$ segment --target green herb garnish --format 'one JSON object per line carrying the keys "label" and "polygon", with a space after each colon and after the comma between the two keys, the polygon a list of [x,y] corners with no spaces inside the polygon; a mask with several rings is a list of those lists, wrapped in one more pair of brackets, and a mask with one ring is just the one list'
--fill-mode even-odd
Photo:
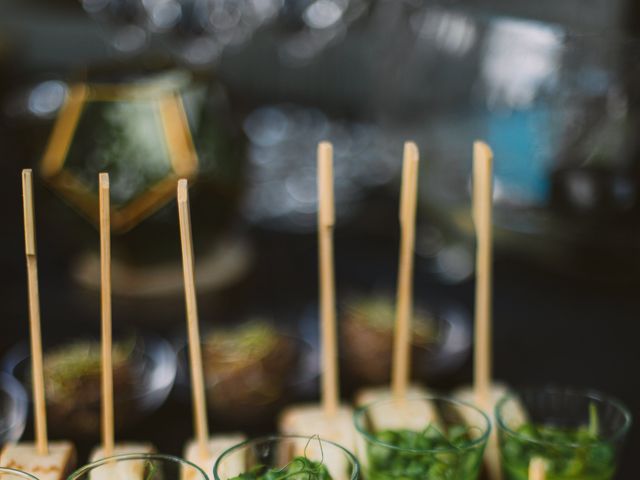
{"label": "green herb garnish", "polygon": [[146,470],[145,480],[153,480],[154,477],[158,469],[157,465],[152,461],[146,461],[145,464],[145,472]]}
{"label": "green herb garnish", "polygon": [[368,443],[368,463],[367,480],[389,480],[393,479],[414,480],[476,480],[484,449],[482,444],[470,446],[473,437],[468,427],[460,425],[450,426],[446,433],[432,424],[422,431],[400,430],[386,430],[375,433],[375,437],[380,443]]}
{"label": "green herb garnish", "polygon": [[591,404],[589,408],[589,424],[578,428],[564,428],[551,425],[539,425],[526,423],[515,429],[517,436],[503,431],[500,432],[500,443],[503,465],[507,480],[527,480],[530,458],[537,457],[545,459],[547,466],[547,480],[611,480],[615,472],[615,447],[599,436],[599,422],[596,404]]}
{"label": "green herb garnish", "polygon": [[283,480],[287,479],[292,480],[333,480],[327,469],[322,462],[313,461],[303,456],[295,457],[287,466],[280,468],[274,468],[268,469],[262,465],[255,466],[248,471],[230,480]]}

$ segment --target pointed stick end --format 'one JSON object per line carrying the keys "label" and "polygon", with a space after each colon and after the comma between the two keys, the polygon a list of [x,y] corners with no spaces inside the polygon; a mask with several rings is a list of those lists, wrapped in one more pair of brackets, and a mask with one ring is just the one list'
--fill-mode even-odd
{"label": "pointed stick end", "polygon": [[187,179],[182,179],[178,180],[177,189],[177,201],[180,203],[186,203],[188,200],[188,183]]}
{"label": "pointed stick end", "polygon": [[101,189],[108,189],[109,187],[109,174],[105,172],[101,172],[100,174],[99,172],[99,185]]}
{"label": "pointed stick end", "polygon": [[318,143],[318,157],[321,158],[325,158],[333,155],[333,147],[331,142],[327,141],[323,141]]}
{"label": "pointed stick end", "polygon": [[493,158],[493,153],[491,149],[488,144],[483,141],[477,140],[474,142],[473,149],[474,163],[481,162],[491,162]]}
{"label": "pointed stick end", "polygon": [[419,159],[419,150],[415,142],[411,141],[404,142],[404,157],[405,161],[409,161],[417,163]]}

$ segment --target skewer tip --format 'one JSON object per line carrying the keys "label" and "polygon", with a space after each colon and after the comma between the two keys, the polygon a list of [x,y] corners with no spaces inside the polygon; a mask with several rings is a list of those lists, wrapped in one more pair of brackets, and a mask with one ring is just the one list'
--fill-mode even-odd
{"label": "skewer tip", "polygon": [[177,190],[177,198],[178,202],[183,203],[187,202],[188,200],[188,183],[187,179],[180,179],[179,181],[178,179]]}
{"label": "skewer tip", "polygon": [[404,145],[402,173],[402,180],[400,199],[399,219],[401,223],[407,221],[411,222],[411,203],[415,201],[415,195],[417,195],[417,188],[414,186],[417,181],[419,158],[419,151],[417,145],[412,141],[406,141]]}
{"label": "skewer tip", "polygon": [[333,226],[335,221],[333,179],[333,148],[331,143],[327,141],[323,141],[318,144],[317,158],[318,164],[318,170],[319,220],[321,226],[329,227]]}
{"label": "skewer tip", "polygon": [[485,142],[479,140],[475,140],[473,148],[474,158],[474,164],[477,164],[479,162],[491,162],[493,158],[493,153],[491,149]]}
{"label": "skewer tip", "polygon": [[99,172],[99,182],[100,188],[109,188],[109,174],[105,172],[101,172],[100,174]]}
{"label": "skewer tip", "polygon": [[22,188],[23,208],[24,222],[25,244],[25,253],[28,255],[36,255],[35,233],[34,216],[32,177],[32,169],[28,168],[22,170]]}
{"label": "skewer tip", "polygon": [[323,141],[318,144],[318,157],[321,158],[325,158],[333,154],[333,150],[332,143],[328,141]]}
{"label": "skewer tip", "polygon": [[414,162],[418,160],[419,154],[418,148],[415,142],[411,141],[404,142],[404,158],[410,161]]}

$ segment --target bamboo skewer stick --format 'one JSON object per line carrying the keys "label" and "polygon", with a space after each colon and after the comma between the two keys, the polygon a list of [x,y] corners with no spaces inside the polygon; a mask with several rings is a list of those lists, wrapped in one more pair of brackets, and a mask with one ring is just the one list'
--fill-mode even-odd
{"label": "bamboo skewer stick", "polygon": [[401,230],[401,236],[397,299],[392,376],[392,386],[393,396],[397,399],[405,399],[410,377],[411,326],[413,287],[413,264],[415,240],[415,223],[417,202],[419,154],[417,147],[414,142],[406,142],[404,146],[403,171],[399,215]]}
{"label": "bamboo skewer stick", "polygon": [[530,460],[528,475],[528,480],[545,480],[546,476],[546,465],[544,459],[535,457]]}
{"label": "bamboo skewer stick", "polygon": [[187,179],[178,180],[177,196],[182,252],[183,271],[189,342],[190,368],[191,374],[195,430],[200,456],[205,459],[208,455],[208,424],[206,408],[205,392],[198,318],[194,268],[194,260]]}
{"label": "bamboo skewer stick", "polygon": [[318,182],[318,199],[319,205],[318,222],[320,292],[321,338],[322,360],[322,403],[325,414],[330,417],[335,417],[338,411],[339,401],[339,384],[337,360],[337,343],[335,297],[334,263],[333,244],[333,229],[335,221],[333,181],[333,148],[329,142],[321,142],[318,146],[317,154]]}
{"label": "bamboo skewer stick", "polygon": [[473,156],[473,201],[472,212],[476,230],[477,245],[476,266],[476,300],[475,323],[474,393],[477,402],[484,408],[489,408],[491,401],[491,387],[492,365],[491,351],[492,347],[491,302],[492,278],[492,197],[493,155],[491,150],[484,142],[476,141],[474,145]]}
{"label": "bamboo skewer stick", "polygon": [[30,331],[32,366],[32,373],[36,443],[36,447],[38,455],[48,455],[48,449],[46,409],[44,386],[43,361],[40,318],[40,309],[35,231],[32,177],[32,169],[24,169],[22,173],[23,205],[26,261],[27,271]]}
{"label": "bamboo skewer stick", "polygon": [[111,254],[110,231],[110,195],[109,174],[100,172],[99,177],[100,248],[101,272],[101,331],[102,338],[101,345],[102,367],[102,437],[104,456],[108,457],[114,454],[114,407],[113,378],[112,347],[112,316],[111,293]]}

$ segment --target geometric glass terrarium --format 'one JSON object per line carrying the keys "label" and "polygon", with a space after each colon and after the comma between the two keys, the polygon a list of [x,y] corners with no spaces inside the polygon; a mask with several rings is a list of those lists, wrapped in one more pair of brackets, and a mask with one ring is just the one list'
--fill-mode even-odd
{"label": "geometric glass terrarium", "polygon": [[106,171],[110,174],[112,211],[111,225],[114,232],[121,233],[130,229],[174,197],[177,177],[194,177],[198,169],[198,160],[180,90],[180,77],[168,76],[155,81],[113,84],[77,84],[71,87],[66,103],[59,113],[41,164],[41,175],[66,201],[94,222],[98,221],[97,177],[99,172]]}
{"label": "geometric glass terrarium", "polygon": [[[224,86],[216,77],[201,75],[170,66],[142,62],[138,65],[90,69],[81,81],[70,86],[67,99],[55,122],[39,168],[41,177],[66,204],[97,227],[98,221],[98,173],[104,171],[110,174],[112,250],[112,283],[114,296],[154,300],[169,295],[178,295],[182,288],[182,272],[178,254],[180,250],[175,195],[178,178],[189,178],[192,220],[195,226],[194,247],[198,253],[198,284],[200,289],[216,290],[236,280],[245,272],[250,260],[250,248],[233,226],[237,221],[238,204],[243,192],[244,177],[245,139],[233,117],[229,97]],[[69,232],[74,254],[70,267],[70,275],[80,285],[94,291],[100,287],[100,261],[94,229],[70,216],[64,215],[58,202],[42,206]],[[167,297],[161,313],[179,304]]]}

